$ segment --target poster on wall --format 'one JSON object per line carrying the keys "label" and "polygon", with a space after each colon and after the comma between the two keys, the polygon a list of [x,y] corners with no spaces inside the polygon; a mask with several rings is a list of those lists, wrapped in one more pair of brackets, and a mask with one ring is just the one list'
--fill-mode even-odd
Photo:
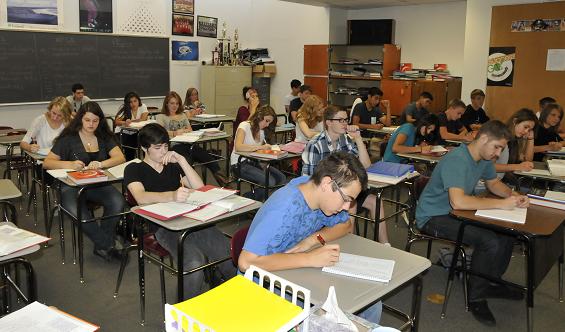
{"label": "poster on wall", "polygon": [[487,86],[501,86],[512,87],[513,83],[513,76],[515,68],[515,60],[516,56],[515,51],[515,47],[489,47],[489,54],[487,66]]}
{"label": "poster on wall", "polygon": [[173,0],[173,4],[172,11],[177,13],[190,14],[194,14],[194,0]]}
{"label": "poster on wall", "polygon": [[187,41],[189,42],[181,41],[171,41],[171,49],[172,55],[171,59],[175,61],[199,61],[199,45],[197,41]]}
{"label": "poster on wall", "polygon": [[565,18],[557,18],[553,19],[546,19],[524,20],[520,20],[512,21],[511,26],[511,32],[552,32],[565,31]]}
{"label": "poster on wall", "polygon": [[169,13],[167,6],[162,6],[162,1],[148,0],[120,0],[116,2],[116,11],[121,14],[117,16],[117,33],[122,34],[139,35],[148,36],[146,35],[162,36],[166,36]]}
{"label": "poster on wall", "polygon": [[194,15],[184,15],[173,13],[172,18],[172,34],[175,35],[190,36],[194,36]]}
{"label": "poster on wall", "polygon": [[112,33],[113,29],[112,22],[112,0],[79,0],[79,27],[81,32],[91,32]]}
{"label": "poster on wall", "polygon": [[197,19],[197,36],[204,37],[217,38],[217,31],[218,19],[213,17],[201,16],[199,15]]}
{"label": "poster on wall", "polygon": [[62,13],[63,11],[62,0],[7,0],[6,5],[6,18],[9,27],[33,29],[49,29],[58,30],[62,25],[63,17]]}

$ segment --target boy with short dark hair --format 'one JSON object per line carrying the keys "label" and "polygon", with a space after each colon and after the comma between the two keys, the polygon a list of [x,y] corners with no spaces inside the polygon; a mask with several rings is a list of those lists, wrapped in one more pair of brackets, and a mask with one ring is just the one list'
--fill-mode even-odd
{"label": "boy with short dark hair", "polygon": [[352,124],[357,126],[362,130],[361,132],[363,137],[370,137],[371,135],[364,129],[380,129],[386,126],[390,126],[390,104],[388,100],[382,100],[383,91],[376,87],[369,88],[369,90],[366,102],[358,103],[354,108],[352,114]]}
{"label": "boy with short dark hair", "polygon": [[484,103],[485,97],[485,93],[480,89],[475,89],[470,93],[471,102],[466,108],[461,118],[461,121],[465,127],[469,132],[479,130],[482,124],[490,120],[485,111],[482,107]]}
{"label": "boy with short dark hair", "polygon": [[416,102],[411,103],[405,107],[401,116],[401,125],[407,122],[414,123],[421,119],[426,115],[430,113],[428,109],[433,101],[433,97],[429,92],[423,91]]}
{"label": "boy with short dark hair", "polygon": [[297,79],[293,79],[290,83],[291,90],[290,94],[286,95],[284,98],[284,105],[286,113],[290,116],[290,109],[289,111],[290,104],[294,99],[299,98],[298,94],[299,94],[302,83],[298,80]]}
{"label": "boy with short dark hair", "polygon": [[77,112],[80,108],[82,105],[91,100],[90,98],[85,95],[85,91],[84,86],[80,83],[76,83],[72,85],[72,95],[70,95],[66,97],[69,102],[73,107],[73,114]]}
{"label": "boy with short dark hair", "polygon": [[440,128],[439,129],[441,140],[473,141],[473,136],[469,134],[467,130],[463,124],[460,120],[461,116],[465,111],[466,105],[459,99],[455,99],[450,102],[446,111],[438,114],[439,124]]}
{"label": "boy with short dark hair", "polygon": [[312,94],[312,90],[310,86],[308,85],[301,85],[300,88],[299,95],[298,93],[299,98],[296,98],[290,102],[289,109],[289,122],[295,124],[296,124],[296,119],[298,111],[302,106],[306,99]]}

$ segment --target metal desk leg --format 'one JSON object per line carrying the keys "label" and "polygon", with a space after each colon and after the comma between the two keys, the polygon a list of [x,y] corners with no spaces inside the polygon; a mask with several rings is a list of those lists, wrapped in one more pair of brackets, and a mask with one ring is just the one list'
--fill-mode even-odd
{"label": "metal desk leg", "polygon": [[269,194],[269,173],[271,164],[268,162],[266,167],[265,168],[265,181],[264,186],[265,194],[264,201],[267,201]]}
{"label": "metal desk leg", "polygon": [[563,303],[563,269],[564,257],[563,253],[562,253],[559,258],[558,270],[559,288],[559,302]]}
{"label": "metal desk leg", "polygon": [[379,232],[380,224],[382,222],[381,218],[380,220],[382,196],[383,190],[378,190],[376,194],[376,203],[374,221],[375,219],[375,224],[373,240],[378,242],[378,236]]}
{"label": "metal desk leg", "polygon": [[413,286],[412,304],[411,309],[411,321],[412,319],[411,330],[413,332],[417,332],[419,323],[419,318],[421,303],[422,289],[423,291],[422,282],[422,275],[418,275],[415,279],[414,277]]}
{"label": "metal desk leg", "polygon": [[184,256],[184,252],[183,245],[184,247],[184,242],[188,235],[191,233],[190,230],[185,230],[178,239],[177,246],[177,256],[178,254],[177,263],[177,302],[181,303],[184,299],[184,286],[183,282],[184,274],[184,268],[183,264]]}
{"label": "metal desk leg", "polygon": [[138,267],[140,298],[140,309],[141,319],[140,323],[143,327],[145,323],[145,285],[144,262],[143,252],[144,246],[144,219],[134,215],[134,217],[138,223],[137,235],[138,235],[137,255],[138,261]]}
{"label": "metal desk leg", "polygon": [[527,286],[526,293],[527,315],[527,332],[533,332],[533,323],[534,289],[534,274],[535,262],[534,260],[535,256],[534,250],[534,246],[530,238],[526,237],[526,250],[527,258],[526,256],[527,268]]}

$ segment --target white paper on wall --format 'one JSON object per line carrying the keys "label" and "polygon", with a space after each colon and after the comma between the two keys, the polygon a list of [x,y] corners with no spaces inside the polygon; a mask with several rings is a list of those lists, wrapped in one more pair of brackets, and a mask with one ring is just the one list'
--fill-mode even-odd
{"label": "white paper on wall", "polygon": [[169,6],[165,6],[163,1],[145,0],[121,0],[117,2],[118,22],[118,33],[123,34],[132,34],[165,36],[167,31],[167,13],[170,9]]}
{"label": "white paper on wall", "polygon": [[548,49],[547,55],[546,70],[547,71],[565,71],[565,49]]}

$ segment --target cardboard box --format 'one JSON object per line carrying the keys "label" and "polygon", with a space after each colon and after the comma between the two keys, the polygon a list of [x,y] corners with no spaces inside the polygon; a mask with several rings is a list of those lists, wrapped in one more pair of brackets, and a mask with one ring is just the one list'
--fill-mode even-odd
{"label": "cardboard box", "polygon": [[252,68],[252,72],[255,73],[259,73],[264,72],[264,66],[262,65],[254,65]]}
{"label": "cardboard box", "polygon": [[274,64],[264,64],[264,72],[269,73],[275,74],[276,72],[276,65]]}

